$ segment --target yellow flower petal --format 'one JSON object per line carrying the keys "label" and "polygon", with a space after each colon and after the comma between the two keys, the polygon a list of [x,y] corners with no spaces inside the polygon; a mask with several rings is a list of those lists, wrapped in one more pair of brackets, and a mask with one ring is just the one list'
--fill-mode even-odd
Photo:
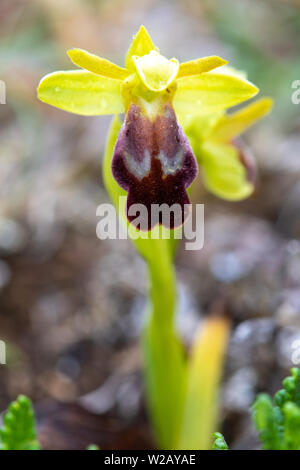
{"label": "yellow flower petal", "polygon": [[198,75],[183,78],[177,81],[178,85],[174,100],[175,112],[191,114],[210,114],[231,107],[252,97],[258,93],[258,88],[248,81],[229,74],[225,74],[208,72]]}
{"label": "yellow flower petal", "polygon": [[125,65],[127,69],[133,71],[135,68],[132,58],[134,56],[140,57],[147,54],[152,50],[159,50],[155,46],[149,34],[144,26],[142,25],[137,33],[134,37],[129,49],[126,55]]}
{"label": "yellow flower petal", "polygon": [[124,111],[123,102],[121,96],[121,81],[103,77],[88,72],[77,70],[79,71],[67,71],[55,72],[44,77],[41,81],[38,88],[38,96],[40,100],[46,103],[70,112],[83,115],[117,114]]}
{"label": "yellow flower petal", "polygon": [[273,100],[270,98],[262,98],[238,111],[229,115],[223,116],[217,124],[213,131],[213,135],[212,137],[214,141],[225,142],[230,142],[236,137],[241,134],[256,122],[271,111],[273,104]]}
{"label": "yellow flower petal", "polygon": [[204,183],[209,191],[221,198],[233,201],[241,200],[248,197],[253,191],[254,187],[252,183],[247,180],[247,173],[245,168],[240,159],[238,151],[235,147],[231,145],[219,144],[207,141],[200,146],[200,162],[202,173]]}
{"label": "yellow flower petal", "polygon": [[127,70],[116,65],[110,61],[88,52],[82,49],[72,49],[67,52],[71,60],[74,64],[87,70],[93,73],[110,78],[123,80],[130,74]]}
{"label": "yellow flower petal", "polygon": [[228,63],[227,61],[217,56],[208,56],[210,57],[205,57],[190,61],[180,64],[177,78],[179,79],[188,76],[194,75],[198,75],[202,73],[207,72],[216,68],[224,65]]}
{"label": "yellow flower petal", "polygon": [[139,57],[133,56],[133,60],[138,74],[145,86],[151,91],[160,92],[166,89],[175,79],[177,75],[179,66],[177,59],[168,60],[157,52],[152,50],[149,54]]}

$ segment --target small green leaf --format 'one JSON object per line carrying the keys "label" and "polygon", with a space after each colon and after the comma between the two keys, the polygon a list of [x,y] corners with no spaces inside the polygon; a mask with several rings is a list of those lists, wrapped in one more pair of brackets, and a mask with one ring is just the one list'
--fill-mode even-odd
{"label": "small green leaf", "polygon": [[214,433],[213,434],[213,438],[214,440],[212,448],[214,450],[228,450],[228,446],[223,435],[221,433],[217,432],[216,432]]}
{"label": "small green leaf", "polygon": [[280,408],[282,408],[285,403],[289,400],[289,395],[286,390],[280,389],[274,396],[274,401],[276,405]]}
{"label": "small green leaf", "polygon": [[16,401],[12,402],[4,416],[3,422],[3,426],[0,431],[1,443],[1,450],[39,450],[40,448],[37,438],[35,426],[35,420],[34,413],[30,399],[22,395],[20,395]]}
{"label": "small green leaf", "polygon": [[300,408],[294,403],[289,402],[284,405],[283,409],[284,417],[284,433],[286,448],[288,450],[300,450]]}
{"label": "small green leaf", "polygon": [[296,368],[292,368],[291,371],[291,373],[295,381],[295,382],[294,401],[296,405],[300,407],[300,369]]}
{"label": "small green leaf", "polygon": [[258,396],[253,406],[253,419],[260,436],[263,445],[263,449],[274,450],[300,450],[300,409],[299,405],[300,381],[300,370],[294,367],[291,371],[291,376],[285,378],[282,383],[284,388],[278,391],[274,397],[274,403],[269,395],[263,394]]}
{"label": "small green leaf", "polygon": [[259,433],[259,437],[262,443],[263,450],[280,450],[284,448],[283,429],[283,416],[279,407],[274,407],[270,396],[266,394],[260,394],[257,398],[252,407],[253,413],[253,417],[256,428]]}

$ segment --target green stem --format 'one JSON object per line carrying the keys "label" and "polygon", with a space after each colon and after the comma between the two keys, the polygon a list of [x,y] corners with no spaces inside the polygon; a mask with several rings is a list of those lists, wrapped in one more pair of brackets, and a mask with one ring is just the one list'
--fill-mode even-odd
{"label": "green stem", "polygon": [[166,249],[165,240],[156,240],[152,248],[153,261],[148,262],[150,282],[150,306],[143,339],[145,360],[144,369],[148,404],[156,437],[159,447],[166,449],[174,449],[177,441],[181,426],[186,385],[185,363],[183,347],[177,335],[174,323],[176,303],[176,284],[171,255]]}

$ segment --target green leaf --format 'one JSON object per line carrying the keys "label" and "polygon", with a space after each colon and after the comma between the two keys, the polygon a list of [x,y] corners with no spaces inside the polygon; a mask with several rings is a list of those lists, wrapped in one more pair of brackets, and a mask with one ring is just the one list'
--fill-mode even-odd
{"label": "green leaf", "polygon": [[121,92],[121,87],[122,81],[105,77],[81,70],[74,70],[72,71],[66,71],[56,72],[46,75],[41,81],[38,88],[38,96],[41,101],[69,112],[90,116],[94,115],[115,114],[123,112],[124,108]]}
{"label": "green leaf", "polygon": [[283,409],[284,405],[288,402],[293,402],[300,408],[300,370],[297,368],[291,368],[291,376],[285,378],[282,383],[284,388],[280,390],[275,394],[274,399],[276,405]]}
{"label": "green leaf", "polygon": [[285,445],[287,450],[300,450],[300,409],[295,403],[289,402],[284,405],[283,409],[284,417],[284,431]]}
{"label": "green leaf", "polygon": [[20,395],[9,407],[7,412],[5,413],[3,421],[3,426],[0,431],[1,443],[1,450],[39,450],[40,448],[37,438],[35,426],[35,420],[34,413],[31,402],[27,397]]}
{"label": "green leaf", "polygon": [[283,422],[283,415],[279,407],[274,407],[270,396],[266,394],[260,394],[254,403],[252,408],[253,414],[253,418],[256,428],[259,433],[259,437],[262,443],[263,450],[279,450],[284,449]]}
{"label": "green leaf", "polygon": [[227,345],[230,323],[224,316],[213,316],[208,318],[202,328],[200,327],[193,345],[188,364],[187,379],[187,389],[181,433],[177,448],[187,450],[207,450],[211,448],[211,439],[212,433],[217,424],[218,408],[218,391],[224,357]]}
{"label": "green leaf", "polygon": [[214,438],[212,449],[215,450],[228,450],[228,446],[223,435],[221,433],[217,432],[216,432],[214,433],[213,434],[213,440]]}
{"label": "green leaf", "polygon": [[297,368],[292,368],[291,371],[292,376],[285,379],[284,378],[283,384],[284,388],[288,395],[290,400],[295,403],[299,408],[300,406],[300,370]]}
{"label": "green leaf", "polygon": [[300,370],[294,367],[291,371],[292,376],[286,377],[283,381],[283,388],[276,393],[274,397],[274,405],[270,396],[265,394],[259,395],[253,406],[253,419],[260,436],[264,449],[279,450],[300,450],[300,412],[299,401],[300,379]]}

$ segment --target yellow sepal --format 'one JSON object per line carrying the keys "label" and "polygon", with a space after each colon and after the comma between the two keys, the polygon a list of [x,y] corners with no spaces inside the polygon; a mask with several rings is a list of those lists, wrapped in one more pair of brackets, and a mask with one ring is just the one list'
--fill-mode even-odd
{"label": "yellow sepal", "polygon": [[117,114],[124,111],[123,101],[121,95],[121,81],[100,76],[89,72],[78,70],[68,71],[55,72],[45,76],[41,81],[38,88],[38,96],[41,101],[67,111],[78,114],[85,115]]}
{"label": "yellow sepal", "polygon": [[132,58],[134,56],[140,57],[147,54],[152,50],[159,50],[155,46],[149,34],[144,26],[142,25],[137,33],[134,37],[128,51],[126,55],[125,64],[126,68],[131,71],[134,71],[135,67]]}
{"label": "yellow sepal", "polygon": [[120,80],[124,80],[129,74],[127,70],[121,67],[120,67],[106,59],[100,57],[82,49],[72,49],[67,52],[71,60],[74,64],[87,70],[93,73],[106,77]]}
{"label": "yellow sepal", "polygon": [[189,76],[194,75],[198,75],[202,73],[208,72],[216,68],[224,65],[228,63],[227,61],[217,56],[209,56],[186,62],[180,64],[178,73],[177,78],[180,79]]}
{"label": "yellow sepal", "polygon": [[177,113],[185,113],[194,115],[201,114],[209,114],[220,111],[249,99],[256,95],[259,91],[257,87],[250,82],[246,80],[230,74],[225,74],[210,72],[198,75],[185,77],[177,81],[178,85],[174,99],[174,105]]}
{"label": "yellow sepal", "polygon": [[219,121],[213,131],[213,140],[221,142],[230,142],[245,131],[257,121],[266,115],[271,111],[273,104],[273,100],[270,98],[262,98],[238,111],[228,115],[224,115]]}

